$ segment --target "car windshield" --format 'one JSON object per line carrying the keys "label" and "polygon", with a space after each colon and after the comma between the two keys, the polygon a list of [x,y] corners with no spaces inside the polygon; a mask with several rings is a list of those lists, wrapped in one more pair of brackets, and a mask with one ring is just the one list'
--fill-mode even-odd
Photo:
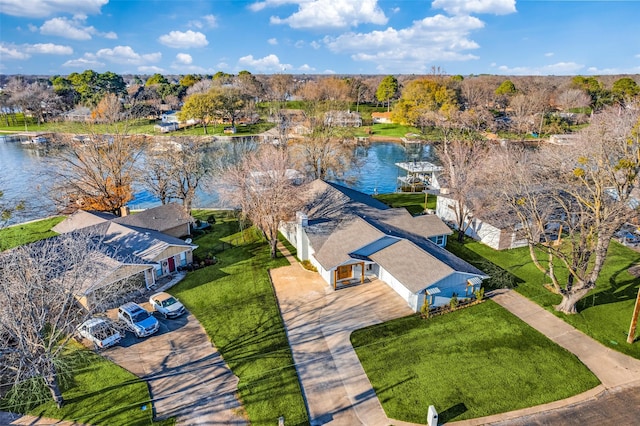
{"label": "car windshield", "polygon": [[132,318],[133,322],[139,322],[143,321],[149,317],[149,313],[143,310],[139,310],[141,311],[136,311],[136,312],[132,314]]}
{"label": "car windshield", "polygon": [[171,297],[170,297],[165,300],[161,301],[162,308],[163,307],[168,307],[178,302],[177,301],[175,298]]}

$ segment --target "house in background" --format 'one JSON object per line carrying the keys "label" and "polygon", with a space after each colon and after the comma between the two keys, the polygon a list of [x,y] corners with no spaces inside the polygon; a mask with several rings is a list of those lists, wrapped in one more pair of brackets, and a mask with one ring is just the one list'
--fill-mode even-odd
{"label": "house in background", "polygon": [[190,231],[190,224],[193,220],[180,206],[169,204],[128,216],[118,217],[109,213],[97,212],[77,211],[53,228],[54,232],[62,233],[77,232],[99,239],[105,251],[97,261],[96,267],[100,268],[100,281],[85,284],[81,294],[76,295],[85,306],[90,306],[96,293],[107,291],[111,288],[125,289],[130,291],[148,289],[154,287],[159,279],[173,275],[180,267],[185,267],[193,262],[193,250],[198,247],[177,237],[188,235]]}
{"label": "house in background", "polygon": [[[471,215],[469,225],[465,232],[466,235],[496,250],[501,250],[522,247],[528,244],[526,237],[517,231],[522,228],[517,218],[506,212],[499,218],[493,218],[490,220],[485,220],[478,214]],[[441,191],[437,198],[436,209],[435,214],[444,221],[452,224],[453,227],[457,227],[456,211],[458,203],[454,198],[448,196]]]}
{"label": "house in background", "polygon": [[331,111],[327,111],[324,116],[324,125],[331,127],[358,127],[362,126],[362,118],[358,112],[347,111],[333,110]]}
{"label": "house in background", "polygon": [[391,112],[372,112],[371,114],[373,124],[377,124],[391,123],[393,122],[391,118]]}
{"label": "house in background", "polygon": [[298,257],[302,260],[309,260],[318,270],[323,279],[335,290],[351,284],[363,284],[372,279],[378,278],[394,289],[414,311],[418,312],[427,301],[431,307],[446,305],[454,294],[459,298],[472,297],[475,291],[479,289],[486,274],[445,250],[447,238],[453,231],[435,215],[412,216],[406,209],[392,209],[370,196],[333,183],[317,180],[310,183],[305,191],[306,206],[297,214],[296,221],[283,224],[281,232],[296,247]]}

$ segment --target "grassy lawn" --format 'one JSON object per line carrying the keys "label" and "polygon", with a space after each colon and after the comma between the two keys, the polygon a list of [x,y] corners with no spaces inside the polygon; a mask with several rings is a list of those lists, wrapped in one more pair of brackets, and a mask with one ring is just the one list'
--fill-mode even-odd
{"label": "grassy lawn", "polygon": [[[391,193],[387,194],[382,194],[376,195],[373,197],[388,205],[395,208],[404,207],[413,215],[424,213],[425,207],[425,194],[421,193]],[[426,209],[435,209],[436,205],[437,197],[433,195],[428,195]]]}
{"label": "grassy lawn", "polygon": [[[94,425],[160,425],[167,426],[175,424],[175,419],[170,419],[160,422],[153,422],[149,391],[145,382],[126,370],[94,353],[83,348],[78,344],[71,342],[70,347],[73,356],[81,355],[82,361],[77,364],[77,369],[71,380],[62,383],[62,388],[65,405],[59,410],[48,393],[43,394],[46,401],[29,410],[28,414],[50,418],[65,420]],[[4,407],[0,401],[0,409],[11,411],[11,407]]]}
{"label": "grassy lawn", "polygon": [[[198,237],[193,241],[200,246],[194,254],[203,258],[207,253],[214,252],[219,263],[191,273],[172,290],[199,320],[233,372],[239,377],[239,396],[253,425],[276,425],[279,416],[284,416],[287,425],[308,425],[308,418],[289,346],[267,269],[287,264],[284,258],[270,259],[268,247],[257,236],[252,227],[240,234],[238,222],[227,213],[216,213],[216,222],[211,232]],[[216,248],[222,246],[222,242],[233,247],[219,253]],[[211,213],[196,212],[195,216],[205,218]]]}
{"label": "grassy lawn", "polygon": [[[195,126],[182,129],[174,132],[163,134],[155,130],[154,127],[158,120],[139,119],[126,123],[126,132],[129,134],[143,134],[163,136],[205,136],[224,135],[224,125],[207,126],[207,132],[205,135],[203,126]],[[31,132],[48,132],[78,134],[96,133],[94,134],[111,133],[114,131],[114,125],[98,124],[89,126],[85,123],[67,122],[60,122],[44,123],[38,126],[35,122],[30,122],[28,117],[27,122],[27,130]],[[237,131],[236,135],[253,135],[261,133],[275,126],[273,123],[259,123],[251,125],[240,125],[236,127]],[[15,125],[7,126],[5,122],[0,126],[0,130],[19,133],[25,131],[24,121],[20,115]],[[119,123],[118,126],[124,128],[123,123]]]}
{"label": "grassy lawn", "polygon": [[490,264],[494,271],[485,269],[493,278],[494,272],[499,281],[493,287],[500,287],[502,283],[509,281],[515,286],[517,291],[540,305],[576,328],[607,346],[633,357],[640,359],[640,341],[637,337],[633,344],[625,343],[640,282],[628,272],[629,268],[640,261],[640,254],[614,241],[610,245],[606,262],[594,289],[577,304],[578,313],[574,315],[567,315],[556,312],[553,306],[560,302],[561,297],[548,291],[543,285],[550,282],[536,269],[531,260],[527,248],[523,248],[501,251],[494,250],[478,242],[467,239],[464,245],[457,243],[454,238],[449,238],[447,249],[461,257],[482,268]]}
{"label": "grassy lawn", "polygon": [[445,315],[424,320],[416,315],[355,331],[352,335],[351,341],[388,416],[395,419],[426,424],[427,406],[434,405],[439,413],[439,422],[445,422],[475,418],[542,404],[572,396],[597,386],[600,382],[575,356],[563,349],[492,301],[487,301],[481,304]]}
{"label": "grassy lawn", "polygon": [[30,243],[57,235],[51,228],[64,220],[64,216],[60,216],[27,223],[15,225],[7,228],[0,229],[0,251]]}

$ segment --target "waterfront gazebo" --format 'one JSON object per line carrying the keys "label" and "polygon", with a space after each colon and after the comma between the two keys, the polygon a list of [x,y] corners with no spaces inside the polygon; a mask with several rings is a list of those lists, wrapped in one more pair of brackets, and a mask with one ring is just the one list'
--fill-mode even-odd
{"label": "waterfront gazebo", "polygon": [[437,173],[441,171],[442,167],[427,161],[414,161],[410,162],[400,162],[394,164],[402,171],[402,175],[398,176],[397,183],[397,192],[420,192],[431,189],[438,189],[439,185],[437,179]]}

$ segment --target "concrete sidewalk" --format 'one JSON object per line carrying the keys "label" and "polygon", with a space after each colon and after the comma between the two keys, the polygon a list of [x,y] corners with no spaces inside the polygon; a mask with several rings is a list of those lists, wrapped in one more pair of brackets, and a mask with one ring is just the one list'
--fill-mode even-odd
{"label": "concrete sidewalk", "polygon": [[[532,424],[579,424],[583,425],[610,424],[624,425],[640,423],[640,411],[637,405],[627,402],[636,399],[640,391],[640,360],[628,356],[610,349],[576,329],[532,301],[512,290],[498,290],[488,296],[493,300],[559,345],[576,355],[601,381],[601,385],[581,394],[562,400],[542,405],[486,417],[450,423],[457,426],[464,426],[494,424],[509,425]],[[590,418],[585,418],[584,413],[590,411],[596,413]],[[620,410],[621,405],[626,406],[628,410]],[[629,416],[637,421],[629,423]],[[582,418],[575,415],[582,412]],[[617,405],[610,401],[618,401]]]}
{"label": "concrete sidewalk", "polygon": [[[384,298],[394,302],[395,293],[386,294],[385,284],[379,281],[335,292],[315,273],[304,270],[283,246],[279,245],[280,250],[289,260],[292,266],[271,270],[272,277],[289,336],[296,364],[309,410],[312,424],[357,425],[386,425],[390,424],[406,426],[411,424],[387,418],[349,341],[349,335],[355,329],[411,313],[409,309],[402,311],[403,301],[399,299],[393,314],[379,312],[375,318],[366,318],[368,311],[377,310],[375,301]],[[483,425],[578,424],[584,425],[617,424],[623,425],[640,423],[640,407],[633,401],[640,401],[640,361],[607,348],[515,291],[502,290],[491,293],[493,300],[561,346],[573,353],[598,377],[602,384],[584,393],[562,400],[538,406],[496,415],[450,423],[457,426]],[[370,299],[367,295],[368,291],[377,294]],[[365,313],[357,308],[366,304]]]}

